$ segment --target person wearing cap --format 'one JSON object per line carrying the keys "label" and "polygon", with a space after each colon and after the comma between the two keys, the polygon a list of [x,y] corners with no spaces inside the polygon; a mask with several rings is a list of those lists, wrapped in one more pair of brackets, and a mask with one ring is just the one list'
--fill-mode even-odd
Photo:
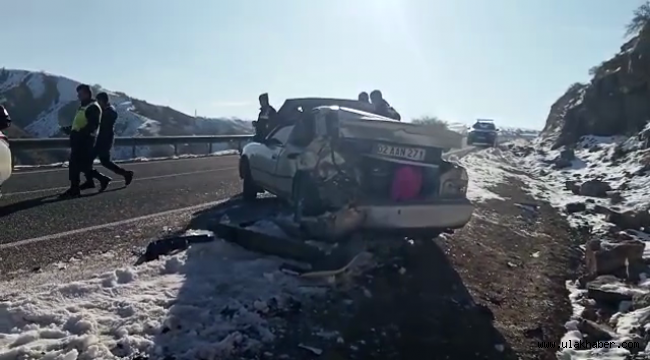
{"label": "person wearing cap", "polygon": [[258,119],[254,125],[256,133],[255,132],[254,141],[260,141],[264,139],[269,133],[273,128],[273,122],[278,112],[270,105],[269,100],[268,93],[264,93],[259,96],[260,112],[258,116]]}
{"label": "person wearing cap", "polygon": [[379,115],[384,116],[396,120],[401,121],[401,117],[399,113],[392,107],[389,104],[383,97],[382,93],[378,90],[373,90],[370,95],[370,99],[375,108],[375,113]]}
{"label": "person wearing cap", "polygon": [[70,142],[69,176],[70,184],[70,188],[60,195],[61,198],[80,197],[81,193],[80,179],[81,173],[87,174],[88,178],[96,178],[101,182],[100,191],[104,191],[112,179],[93,169],[94,153],[95,142],[101,118],[102,112],[101,108],[97,102],[93,99],[90,86],[82,84],[76,88],[80,106],[75,114],[71,125],[62,127],[62,131],[69,134]]}
{"label": "person wearing cap", "polygon": [[[107,92],[101,92],[96,95],[97,102],[101,108],[101,119],[95,147],[95,155],[100,161],[102,166],[116,174],[124,177],[126,187],[132,182],[134,173],[133,172],[122,168],[116,164],[111,159],[111,152],[114,142],[115,133],[114,129],[118,114],[116,110],[109,100]],[[86,188],[94,188],[94,182],[89,177],[86,184],[90,184]],[[86,187],[84,185],[81,186],[82,190]],[[97,174],[93,172],[93,177]]]}
{"label": "person wearing cap", "polygon": [[0,105],[0,131],[7,129],[11,124],[11,119],[8,112],[4,106]]}

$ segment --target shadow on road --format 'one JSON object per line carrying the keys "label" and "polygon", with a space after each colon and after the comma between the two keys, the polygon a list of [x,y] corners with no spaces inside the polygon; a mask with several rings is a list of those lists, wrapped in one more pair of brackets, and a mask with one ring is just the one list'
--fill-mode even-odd
{"label": "shadow on road", "polygon": [[[29,199],[8,204],[4,206],[0,206],[0,218],[21,211],[28,210],[32,208],[52,203],[64,201],[74,200],[74,198],[59,198],[57,193],[56,195],[52,195]],[[121,190],[125,188],[124,186],[122,187],[108,189],[102,192],[96,192],[84,194],[79,198],[93,197],[102,194]]]}
{"label": "shadow on road", "polygon": [[[277,326],[288,313],[298,311],[296,299],[309,290],[301,290],[298,279],[279,272],[280,259],[261,256],[221,240],[217,240],[209,243],[190,246],[183,257],[168,259],[163,271],[177,275],[182,282],[174,299],[170,301],[160,334],[154,340],[154,348],[158,349],[155,359],[253,359],[256,352],[263,344],[273,340],[274,336],[271,329]],[[243,205],[239,199],[235,198],[207,210],[197,212],[187,228],[194,230],[208,227],[210,222],[218,220],[227,213],[230,218],[248,218],[257,211]]]}
{"label": "shadow on road", "polygon": [[[342,289],[332,292],[326,306],[322,303],[310,304],[303,311],[309,316],[292,318],[290,330],[276,346],[278,350],[285,350],[299,343],[318,345],[323,342],[322,337],[314,336],[314,329],[322,328],[326,332],[337,331],[341,341],[331,344],[320,345],[327,349],[320,359],[486,359],[502,360],[518,358],[499,331],[494,327],[492,314],[490,310],[475,303],[471,295],[439,246],[433,240],[410,245],[406,245],[391,253],[379,256],[380,266]],[[294,350],[291,358],[309,358]]]}
{"label": "shadow on road", "polygon": [[[211,247],[210,251],[197,251],[201,246],[190,248],[181,272],[184,276],[184,282],[169,313],[166,329],[155,341],[158,347],[180,346],[189,351],[189,344],[195,344],[191,355],[229,359],[235,348],[245,352],[247,346],[256,345],[249,350],[263,350],[274,354],[273,359],[281,355],[294,359],[447,359],[518,359],[516,354],[493,324],[493,316],[489,309],[476,304],[469,292],[441,249],[434,241],[424,241],[413,244],[405,243],[376,256],[380,265],[369,272],[353,279],[344,279],[329,287],[330,291],[308,301],[304,295],[290,292],[309,287],[303,280],[278,272],[276,259],[241,250],[233,246]],[[265,212],[273,215],[277,209],[271,200],[266,200],[268,206],[247,206],[236,198],[210,209],[196,213],[187,229],[203,229],[226,214],[232,219],[243,219]],[[261,313],[253,308],[256,299],[266,294],[278,298],[299,298],[298,306],[280,306],[275,311]],[[316,355],[299,344],[323,350],[323,355]],[[284,331],[271,331],[281,326]],[[218,298],[230,298],[227,302]]]}

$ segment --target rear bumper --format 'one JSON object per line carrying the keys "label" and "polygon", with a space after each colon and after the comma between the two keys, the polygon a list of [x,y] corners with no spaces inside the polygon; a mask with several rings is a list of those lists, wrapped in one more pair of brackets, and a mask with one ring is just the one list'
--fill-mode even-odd
{"label": "rear bumper", "polygon": [[468,141],[474,142],[485,143],[490,143],[494,142],[496,138],[496,134],[482,134],[474,133],[468,135]]}
{"label": "rear bumper", "polygon": [[366,218],[363,227],[369,229],[430,229],[434,228],[441,229],[454,229],[462,227],[470,220],[473,213],[474,207],[468,200],[464,199],[459,201],[396,205],[359,205],[358,209],[366,213]]}

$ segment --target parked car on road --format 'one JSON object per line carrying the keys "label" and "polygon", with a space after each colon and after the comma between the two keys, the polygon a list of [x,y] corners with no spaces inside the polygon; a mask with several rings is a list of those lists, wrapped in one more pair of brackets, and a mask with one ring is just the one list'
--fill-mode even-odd
{"label": "parked car on road", "polygon": [[493,120],[483,119],[478,119],[469,129],[467,137],[467,144],[469,145],[478,144],[492,146],[496,146],[498,139],[498,130],[495,125]]}
{"label": "parked car on road", "polygon": [[372,113],[372,105],[353,100],[312,98],[286,100],[278,112],[277,125],[264,140],[247,144],[242,150],[238,171],[243,181],[243,197],[248,200],[254,200],[260,192],[267,191],[287,200],[296,211],[308,216],[315,216],[351,205],[364,213],[363,229],[426,230],[433,235],[443,231],[463,227],[470,219],[474,208],[466,196],[468,178],[466,170],[459,165],[442,159],[443,148],[462,148],[462,135],[453,131],[397,121]]}

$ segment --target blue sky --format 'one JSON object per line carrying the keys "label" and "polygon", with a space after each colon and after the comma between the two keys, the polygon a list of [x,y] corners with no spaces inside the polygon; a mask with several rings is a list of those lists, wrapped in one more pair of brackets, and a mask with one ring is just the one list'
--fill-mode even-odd
{"label": "blue sky", "polygon": [[319,96],[354,98],[362,90],[381,89],[389,102],[405,117],[435,115],[450,121],[471,122],[476,118],[493,118],[502,125],[542,128],[551,103],[573,82],[588,80],[588,69],[614,54],[623,42],[624,27],[642,0],[237,0],[116,0],[109,1],[74,0],[0,0],[2,15],[0,66],[45,71],[125,92],[132,96],[205,116],[257,117],[257,94],[267,91],[277,108],[286,97]]}

